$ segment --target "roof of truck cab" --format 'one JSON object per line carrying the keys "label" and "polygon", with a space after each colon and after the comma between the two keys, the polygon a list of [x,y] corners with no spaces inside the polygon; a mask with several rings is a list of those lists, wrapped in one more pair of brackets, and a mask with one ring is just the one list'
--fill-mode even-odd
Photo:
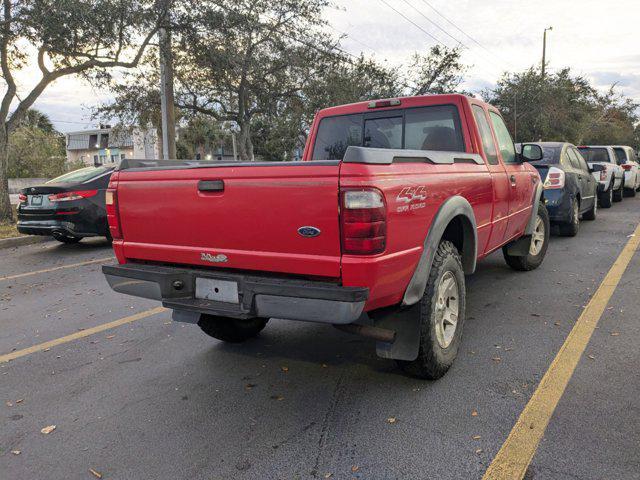
{"label": "roof of truck cab", "polygon": [[[455,103],[461,99],[468,100],[472,98],[462,94],[439,94],[437,95],[431,95],[396,97],[381,99],[375,99],[325,108],[319,111],[317,115],[324,116],[328,116],[341,115],[353,113],[360,113],[370,111],[376,111],[395,110],[410,107],[414,107],[435,104],[433,105]],[[373,101],[383,101],[385,100],[400,100],[402,104],[385,107],[370,109],[369,104]],[[476,102],[481,100],[474,99]]]}

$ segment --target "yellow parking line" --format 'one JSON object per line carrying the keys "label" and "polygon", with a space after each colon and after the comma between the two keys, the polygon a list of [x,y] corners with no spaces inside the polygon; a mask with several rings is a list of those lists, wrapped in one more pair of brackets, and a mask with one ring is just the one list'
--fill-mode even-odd
{"label": "yellow parking line", "polygon": [[596,292],[582,313],[527,404],[500,450],[483,476],[483,480],[519,480],[523,479],[557,405],[610,299],[633,256],[640,244],[640,224],[623,249]]}
{"label": "yellow parking line", "polygon": [[157,314],[167,310],[161,306],[104,324],[82,330],[66,336],[6,354],[0,356],[0,364],[37,352],[75,340],[89,336],[98,333]]}
{"label": "yellow parking line", "polygon": [[112,256],[94,260],[59,266],[46,269],[39,270],[25,273],[0,277],[0,281],[4,281],[16,279],[38,274],[45,273],[70,268],[93,264],[99,263],[103,263],[107,261],[113,260],[116,258]]}

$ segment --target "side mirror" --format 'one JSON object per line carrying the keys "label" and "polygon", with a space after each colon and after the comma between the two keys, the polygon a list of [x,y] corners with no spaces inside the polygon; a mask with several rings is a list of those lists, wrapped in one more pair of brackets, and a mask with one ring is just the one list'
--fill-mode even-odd
{"label": "side mirror", "polygon": [[606,170],[605,166],[604,166],[600,164],[594,164],[590,166],[589,165],[589,170],[591,173],[600,172]]}
{"label": "side mirror", "polygon": [[543,153],[542,149],[539,145],[533,144],[522,144],[521,157],[523,161],[540,161],[543,157]]}

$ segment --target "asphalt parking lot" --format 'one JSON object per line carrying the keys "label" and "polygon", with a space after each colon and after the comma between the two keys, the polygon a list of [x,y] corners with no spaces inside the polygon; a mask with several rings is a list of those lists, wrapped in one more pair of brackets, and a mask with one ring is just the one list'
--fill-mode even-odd
{"label": "asphalt parking lot", "polygon": [[[37,479],[103,478],[136,479],[306,479],[311,478],[362,479],[479,479],[484,475],[589,300],[640,223],[640,199],[626,199],[609,210],[600,210],[596,222],[583,222],[577,238],[553,237],[545,262],[540,269],[526,273],[511,271],[497,252],[481,263],[476,274],[468,278],[467,319],[461,352],[453,369],[438,382],[426,382],[403,376],[393,362],[376,358],[373,342],[321,325],[273,320],[259,337],[241,345],[227,345],[209,338],[195,326],[171,323],[169,311],[152,310],[159,304],[111,292],[100,271],[100,266],[113,261],[110,246],[101,240],[86,240],[77,245],[43,244],[0,250],[0,357],[1,427],[0,432],[0,479]],[[640,479],[640,291],[640,255],[636,251],[613,294],[558,405],[526,474],[527,479]],[[25,349],[67,336],[48,348]],[[42,434],[41,428],[56,425],[50,434]],[[20,354],[7,362],[7,354]]]}

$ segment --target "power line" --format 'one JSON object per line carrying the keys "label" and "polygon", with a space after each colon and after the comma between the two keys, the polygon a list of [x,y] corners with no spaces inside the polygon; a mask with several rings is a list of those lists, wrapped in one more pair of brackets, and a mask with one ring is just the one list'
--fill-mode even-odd
{"label": "power line", "polygon": [[460,28],[457,24],[448,18],[426,0],[420,0],[425,4],[433,10],[438,15],[477,45],[483,49],[488,53],[492,55],[497,59],[506,64],[510,67],[511,64],[491,51],[473,37]]}
{"label": "power line", "polygon": [[464,47],[468,49],[469,47],[467,46],[461,41],[453,36],[447,31],[439,25],[430,19],[425,15],[417,8],[406,0],[402,0],[413,9],[420,15],[429,22],[456,42]]}
{"label": "power line", "polygon": [[445,44],[429,32],[416,23],[392,6],[385,0],[379,0],[384,4],[395,12],[407,21],[412,24],[428,36],[438,43],[446,47],[448,46]]}

